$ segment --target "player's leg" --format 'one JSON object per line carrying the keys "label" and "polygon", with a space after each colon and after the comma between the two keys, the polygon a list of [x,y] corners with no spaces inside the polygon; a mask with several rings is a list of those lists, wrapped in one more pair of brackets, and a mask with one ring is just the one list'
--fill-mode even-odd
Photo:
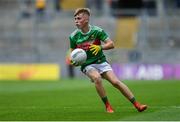
{"label": "player's leg", "polygon": [[92,67],[90,67],[90,69],[89,67],[87,71],[86,69],[86,74],[92,81],[95,85],[96,89],[96,90],[98,94],[101,98],[104,104],[105,104],[106,110],[108,113],[112,113],[114,112],[110,104],[106,95],[106,93],[102,83],[102,78],[98,71],[94,68]]}
{"label": "player's leg", "polygon": [[122,93],[127,99],[131,101],[132,104],[133,102],[133,104],[137,109],[139,112],[144,111],[147,107],[147,105],[143,105],[136,101],[134,96],[130,89],[122,82],[118,79],[112,70],[109,71],[105,72],[102,74],[102,77],[107,80]]}

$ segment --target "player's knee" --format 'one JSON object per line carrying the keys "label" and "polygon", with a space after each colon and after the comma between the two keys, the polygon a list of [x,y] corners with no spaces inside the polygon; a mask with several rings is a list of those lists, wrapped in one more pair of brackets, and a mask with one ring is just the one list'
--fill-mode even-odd
{"label": "player's knee", "polygon": [[120,81],[116,80],[112,82],[112,84],[115,88],[116,87],[120,86]]}
{"label": "player's knee", "polygon": [[91,79],[93,80],[95,84],[100,84],[102,80],[101,76],[96,76]]}

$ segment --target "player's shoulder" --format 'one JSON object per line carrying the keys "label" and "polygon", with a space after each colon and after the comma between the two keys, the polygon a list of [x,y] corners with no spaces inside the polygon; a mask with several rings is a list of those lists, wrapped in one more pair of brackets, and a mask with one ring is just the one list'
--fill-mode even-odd
{"label": "player's shoulder", "polygon": [[75,29],[70,35],[69,37],[72,38],[76,36],[78,34],[79,30],[77,29]]}
{"label": "player's shoulder", "polygon": [[99,31],[103,31],[103,29],[101,27],[93,25],[92,28],[94,30]]}

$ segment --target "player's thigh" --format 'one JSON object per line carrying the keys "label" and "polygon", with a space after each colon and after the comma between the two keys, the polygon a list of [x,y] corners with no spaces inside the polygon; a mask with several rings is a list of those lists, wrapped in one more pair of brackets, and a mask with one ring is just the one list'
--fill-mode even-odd
{"label": "player's thigh", "polygon": [[99,81],[101,79],[101,75],[100,74],[95,68],[93,68],[89,69],[86,73],[86,75],[94,82],[95,81]]}
{"label": "player's thigh", "polygon": [[120,81],[117,77],[111,69],[110,71],[104,72],[102,75],[103,78],[114,84],[114,83],[119,82],[120,82]]}

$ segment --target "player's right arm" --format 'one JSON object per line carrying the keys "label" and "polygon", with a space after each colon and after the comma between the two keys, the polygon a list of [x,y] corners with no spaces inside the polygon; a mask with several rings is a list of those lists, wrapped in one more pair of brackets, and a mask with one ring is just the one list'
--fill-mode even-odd
{"label": "player's right arm", "polygon": [[71,56],[70,55],[71,53],[76,47],[75,41],[72,39],[72,35],[71,34],[69,38],[70,44],[69,52],[71,52],[69,54],[70,64],[74,66],[78,66],[78,63],[74,61],[71,60]]}
{"label": "player's right arm", "polygon": [[69,62],[69,64],[74,66],[78,66],[78,63],[74,61],[71,60],[71,52],[74,50],[71,48],[70,47],[66,56],[66,62]]}

